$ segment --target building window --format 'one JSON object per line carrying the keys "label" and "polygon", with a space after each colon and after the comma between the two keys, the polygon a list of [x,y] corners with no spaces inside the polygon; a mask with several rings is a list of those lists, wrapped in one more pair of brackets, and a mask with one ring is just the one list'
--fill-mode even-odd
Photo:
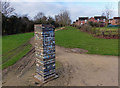
{"label": "building window", "polygon": [[87,20],[85,20],[85,23],[87,23]]}
{"label": "building window", "polygon": [[109,20],[109,23],[111,23],[111,20]]}
{"label": "building window", "polygon": [[99,19],[96,20],[99,22]]}
{"label": "building window", "polygon": [[103,19],[103,22],[105,22],[105,19]]}

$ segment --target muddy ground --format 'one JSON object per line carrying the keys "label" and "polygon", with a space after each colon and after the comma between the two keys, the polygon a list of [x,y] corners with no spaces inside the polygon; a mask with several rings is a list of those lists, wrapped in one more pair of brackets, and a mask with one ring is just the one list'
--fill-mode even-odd
{"label": "muddy ground", "polygon": [[[69,49],[57,46],[56,47],[56,60],[60,62],[61,64],[60,68],[56,70],[59,76],[60,77],[45,84],[43,85],[46,86],[117,86],[118,84],[118,57],[116,56],[109,56],[93,55],[85,54],[83,53],[88,51],[84,50],[74,49]],[[35,72],[35,64],[34,51],[35,51],[33,47],[29,53],[20,60],[14,65],[4,70],[3,71],[3,86],[40,86],[40,84],[35,84],[35,80],[34,80],[33,76]],[[34,46],[34,44],[33,37],[30,42],[33,46]]]}

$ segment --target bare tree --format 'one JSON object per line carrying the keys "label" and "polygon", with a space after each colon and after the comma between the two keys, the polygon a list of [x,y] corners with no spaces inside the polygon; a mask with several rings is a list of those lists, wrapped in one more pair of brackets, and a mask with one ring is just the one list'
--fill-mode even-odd
{"label": "bare tree", "polygon": [[49,24],[54,24],[55,21],[53,17],[49,16],[47,21],[48,21]]}
{"label": "bare tree", "polygon": [[102,11],[102,15],[100,16],[105,16],[105,12],[103,11]]}
{"label": "bare tree", "polygon": [[48,17],[44,16],[42,18],[42,23],[46,24],[47,20],[47,18]]}
{"label": "bare tree", "polygon": [[102,16],[106,16],[108,20],[112,15],[113,11],[112,4],[110,4],[108,3],[105,7],[105,8],[102,12]]}
{"label": "bare tree", "polygon": [[56,15],[55,14],[55,18],[56,22],[57,22],[61,25],[67,25],[71,24],[71,21],[69,13],[67,10],[63,10],[65,11],[61,11],[60,14]]}
{"label": "bare tree", "polygon": [[4,1],[1,2],[0,0],[0,4],[2,8],[2,14],[6,15],[4,16],[8,16],[15,10],[10,4],[10,2]]}
{"label": "bare tree", "polygon": [[39,12],[34,18],[34,20],[42,19],[44,15],[44,13],[43,12]]}
{"label": "bare tree", "polygon": [[47,23],[47,18],[44,14],[43,12],[39,12],[34,18],[34,20],[36,23],[45,24]]}

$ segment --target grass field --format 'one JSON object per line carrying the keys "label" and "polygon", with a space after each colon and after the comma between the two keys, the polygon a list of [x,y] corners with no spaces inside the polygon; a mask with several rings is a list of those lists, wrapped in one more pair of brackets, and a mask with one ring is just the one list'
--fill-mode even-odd
{"label": "grass field", "polygon": [[[4,36],[2,38],[2,67],[3,69],[9,67],[7,66],[13,65],[17,61],[23,57],[31,48],[31,45],[28,43],[27,43],[31,37],[33,37],[34,34],[32,33],[25,33],[23,34],[19,34]],[[24,45],[25,44],[27,45]]]}
{"label": "grass field", "polygon": [[110,31],[108,30],[114,31],[118,30],[118,27],[97,27],[96,30],[101,29],[99,30],[103,30]]}
{"label": "grass field", "polygon": [[2,54],[4,54],[10,51],[11,50],[12,50],[18,47],[28,41],[34,34],[32,33],[22,33],[24,34],[19,34],[4,36],[2,38]]}
{"label": "grass field", "polygon": [[118,27],[98,27],[94,29],[93,27],[93,30],[96,30],[96,35],[102,35],[102,33],[103,31],[105,35],[118,35]]}
{"label": "grass field", "polygon": [[2,54],[2,37],[0,35],[0,57]]}
{"label": "grass field", "polygon": [[108,55],[113,55],[117,56],[118,54],[118,39],[103,39],[92,37],[93,36],[87,33],[83,32],[82,32],[73,27],[69,27],[69,26],[64,29],[69,29],[67,30],[60,30],[55,32],[55,36],[56,44],[60,46],[62,46],[68,48],[79,48],[83,49],[88,50],[88,54],[93,54]]}

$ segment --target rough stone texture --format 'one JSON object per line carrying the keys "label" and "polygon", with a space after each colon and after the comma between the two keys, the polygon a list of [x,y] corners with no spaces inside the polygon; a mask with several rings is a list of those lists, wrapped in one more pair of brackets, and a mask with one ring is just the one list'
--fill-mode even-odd
{"label": "rough stone texture", "polygon": [[43,82],[54,76],[55,76],[55,39],[54,28],[52,26],[46,25],[35,25],[35,50],[36,66],[36,73],[35,78]]}

